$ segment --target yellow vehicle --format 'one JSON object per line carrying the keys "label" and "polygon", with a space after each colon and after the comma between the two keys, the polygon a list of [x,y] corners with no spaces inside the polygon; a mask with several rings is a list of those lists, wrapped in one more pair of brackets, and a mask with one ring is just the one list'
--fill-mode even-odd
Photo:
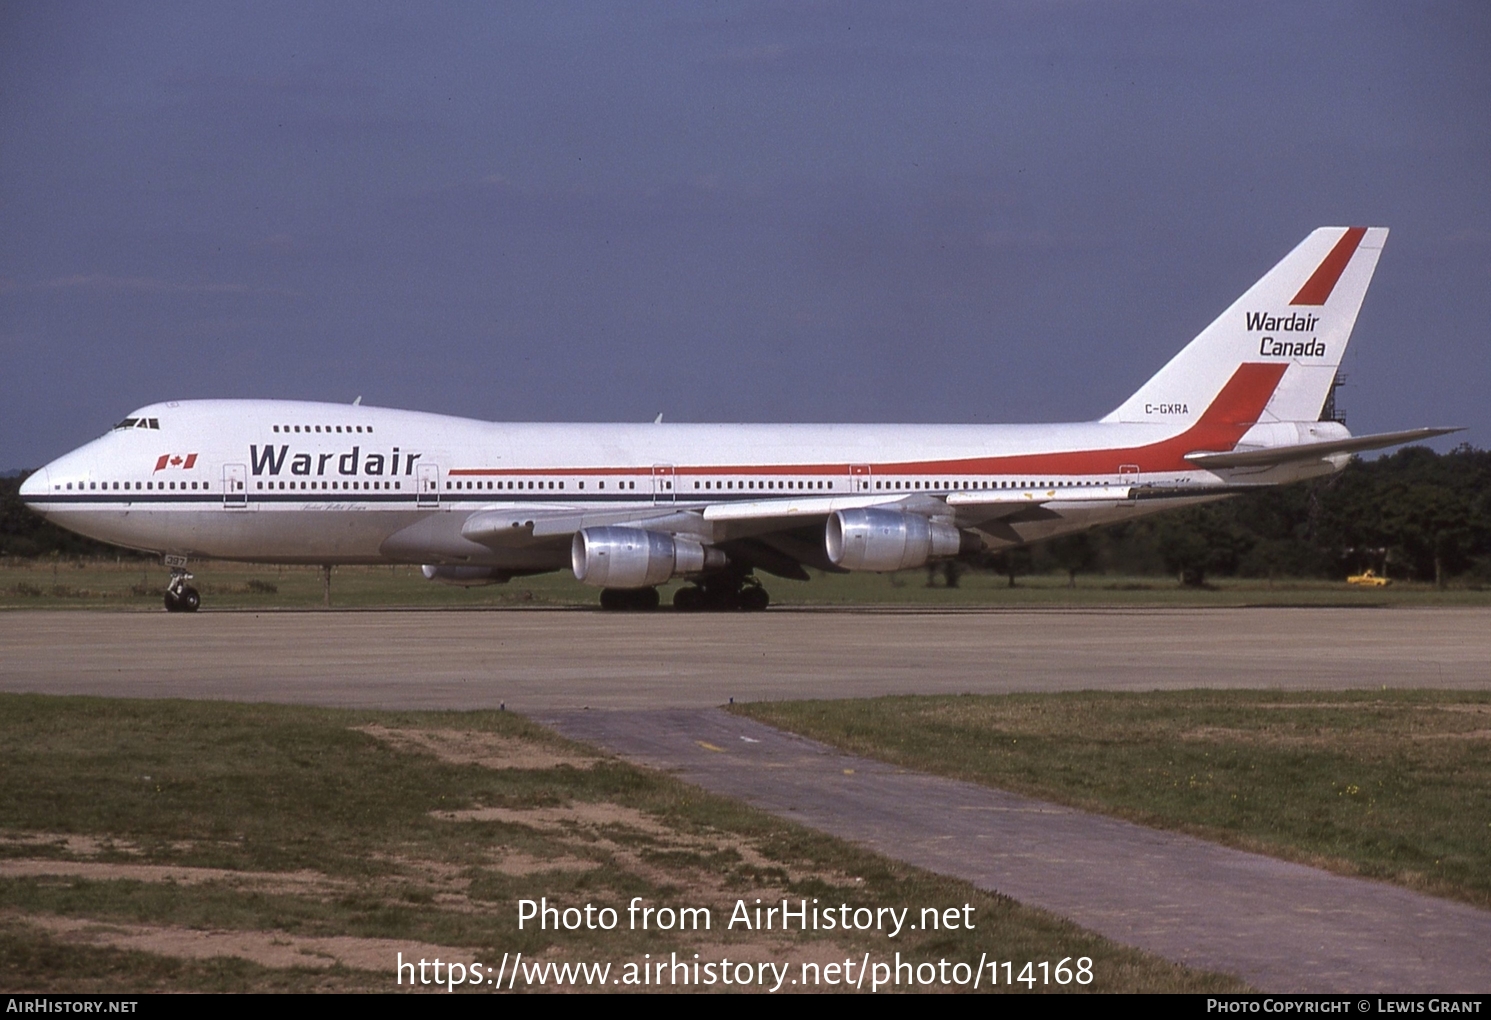
{"label": "yellow vehicle", "polygon": [[1376,575],[1372,569],[1368,568],[1360,574],[1349,576],[1346,583],[1366,587],[1385,587],[1391,583],[1389,578]]}

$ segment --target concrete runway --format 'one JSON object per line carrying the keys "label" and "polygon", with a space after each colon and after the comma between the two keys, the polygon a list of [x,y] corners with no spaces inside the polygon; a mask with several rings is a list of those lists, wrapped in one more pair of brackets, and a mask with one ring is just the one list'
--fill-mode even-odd
{"label": "concrete runway", "polygon": [[503,703],[517,711],[706,707],[736,700],[860,697],[888,694],[1212,687],[1293,688],[1404,687],[1491,689],[1491,609],[1256,609],[868,611],[778,611],[738,615],[615,614],[584,610],[127,613],[17,611],[0,613],[0,690],[138,697],[214,698],[393,708],[485,708]]}

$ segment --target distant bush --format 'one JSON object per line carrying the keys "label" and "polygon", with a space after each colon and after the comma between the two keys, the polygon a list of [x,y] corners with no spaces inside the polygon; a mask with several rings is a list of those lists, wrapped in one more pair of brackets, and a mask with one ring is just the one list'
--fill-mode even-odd
{"label": "distant bush", "polygon": [[[1219,502],[1116,524],[1090,532],[1089,543],[1075,543],[1069,535],[1031,546],[1020,573],[1097,572],[1126,575],[1166,575],[1199,585],[1209,576],[1280,577],[1341,579],[1368,566],[1391,577],[1444,583],[1453,577],[1482,582],[1491,578],[1491,453],[1464,445],[1442,456],[1425,447],[1410,447],[1372,461],[1354,460],[1340,473],[1308,482],[1259,490]],[[1012,554],[1003,554],[991,567],[1014,576]]]}

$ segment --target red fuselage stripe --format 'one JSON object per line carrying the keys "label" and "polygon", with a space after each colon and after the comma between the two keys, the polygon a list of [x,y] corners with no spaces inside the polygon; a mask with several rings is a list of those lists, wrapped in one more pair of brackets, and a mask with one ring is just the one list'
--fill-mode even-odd
{"label": "red fuselage stripe", "polygon": [[[930,461],[875,464],[872,474],[975,475],[1119,475],[1122,468],[1135,466],[1143,473],[1197,470],[1183,458],[1186,453],[1230,451],[1260,416],[1287,368],[1287,363],[1247,363],[1241,364],[1198,421],[1183,433],[1155,443],[1126,448]],[[681,466],[655,470],[659,477],[725,475],[807,477],[848,475],[852,465],[842,463],[806,465]],[[608,467],[543,469],[460,468],[449,471],[451,477],[568,476],[635,476],[649,473],[647,467],[625,468]],[[862,475],[861,465],[854,465],[856,475]]]}

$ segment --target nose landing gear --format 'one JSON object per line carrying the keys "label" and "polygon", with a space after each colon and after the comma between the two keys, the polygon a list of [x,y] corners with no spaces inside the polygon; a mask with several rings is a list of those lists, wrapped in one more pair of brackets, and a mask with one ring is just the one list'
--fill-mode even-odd
{"label": "nose landing gear", "polygon": [[199,592],[187,583],[195,576],[186,570],[187,559],[183,556],[166,556],[163,561],[173,571],[165,592],[164,605],[168,612],[196,612],[200,606],[201,601]]}

